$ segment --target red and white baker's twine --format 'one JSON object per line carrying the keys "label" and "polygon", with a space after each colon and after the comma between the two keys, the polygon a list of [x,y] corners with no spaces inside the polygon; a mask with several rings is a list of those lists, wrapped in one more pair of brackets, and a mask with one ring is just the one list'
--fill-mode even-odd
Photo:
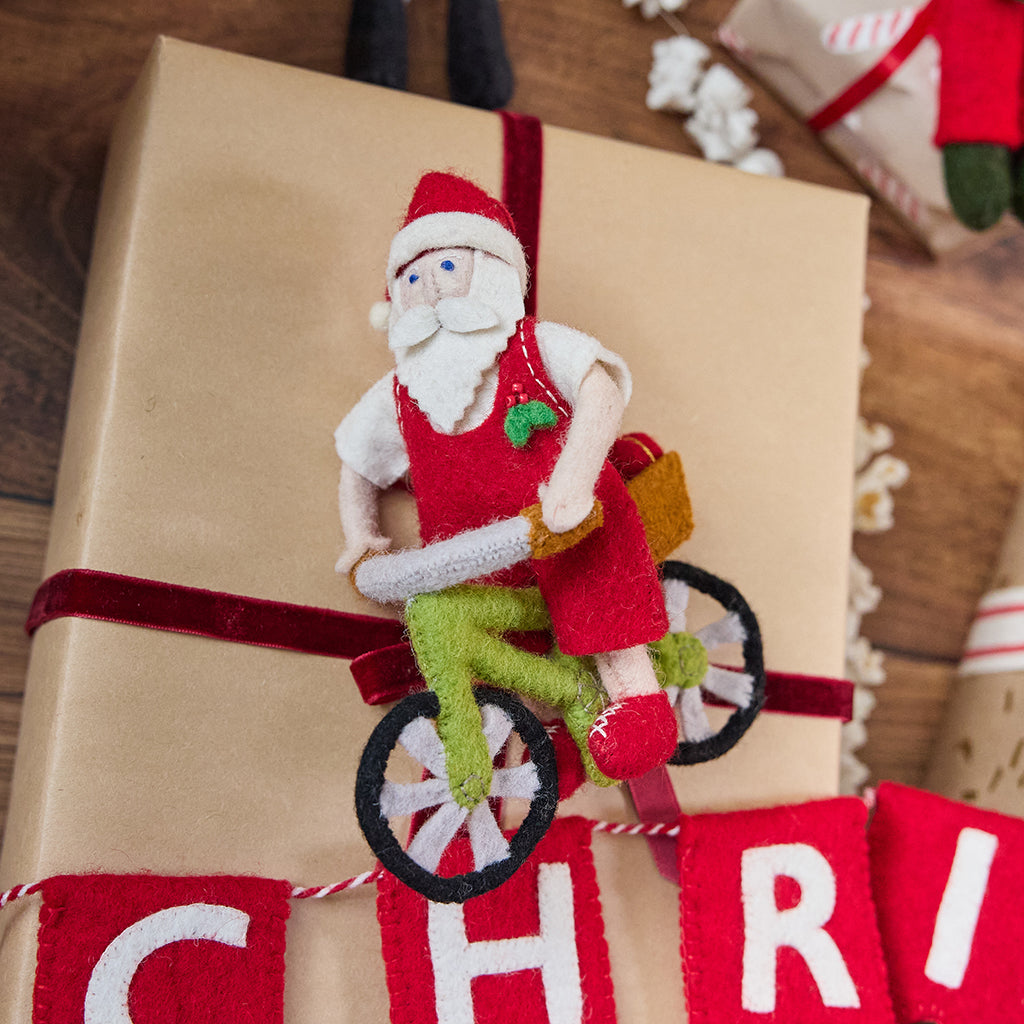
{"label": "red and white baker's twine", "polygon": [[[378,865],[376,867],[340,882],[324,886],[302,887],[294,887],[291,894],[293,899],[320,899],[357,888],[375,881],[384,874],[382,866]],[[603,821],[594,821],[591,828],[595,832],[605,832],[613,835],[678,837],[680,830],[679,824],[665,823],[633,824]],[[43,882],[36,882],[29,884],[16,886],[0,894],[0,909],[18,899],[42,890]]]}
{"label": "red and white baker's twine", "polygon": [[613,835],[648,836],[656,836],[660,835],[673,838],[679,836],[680,828],[679,824],[665,823],[631,824],[601,821],[597,821],[592,823],[592,831],[597,832],[606,832]]}
{"label": "red and white baker's twine", "polygon": [[0,909],[17,899],[35,892],[41,888],[42,882],[33,883],[14,887],[0,894]]}
{"label": "red and white baker's twine", "polygon": [[292,898],[298,899],[311,898],[318,899],[356,888],[377,880],[383,873],[383,869],[379,866],[341,882],[321,887],[294,887],[292,893]]}
{"label": "red and white baker's twine", "polygon": [[913,191],[901,180],[893,175],[877,162],[864,158],[857,160],[857,170],[873,188],[894,205],[914,223],[921,225],[925,219],[924,206]]}

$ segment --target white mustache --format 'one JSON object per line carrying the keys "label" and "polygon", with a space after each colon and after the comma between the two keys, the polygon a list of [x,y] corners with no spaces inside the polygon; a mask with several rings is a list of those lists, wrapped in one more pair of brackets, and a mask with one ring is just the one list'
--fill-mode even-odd
{"label": "white mustache", "polygon": [[403,314],[391,327],[388,334],[388,345],[391,350],[408,349],[432,337],[441,328],[460,334],[470,333],[494,327],[499,324],[499,316],[492,308],[474,298],[467,296],[442,299],[435,307],[424,305],[414,307]]}

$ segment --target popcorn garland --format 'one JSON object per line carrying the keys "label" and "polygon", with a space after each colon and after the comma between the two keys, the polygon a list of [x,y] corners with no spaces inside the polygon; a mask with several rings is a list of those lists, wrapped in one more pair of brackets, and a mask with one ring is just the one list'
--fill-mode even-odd
{"label": "popcorn garland", "polygon": [[250,876],[62,875],[0,894],[0,905],[41,892],[33,1023],[38,1024],[145,1019],[176,1009],[178,1019],[233,1019],[232,1008],[245,1005],[254,1024],[282,1024],[286,929],[291,898],[320,898],[374,883],[393,1024],[612,1024],[616,1018],[599,888],[590,850],[590,833],[662,834],[676,838],[683,884],[678,897],[683,959],[681,981],[693,1024],[785,1020],[790,1024],[888,1024],[929,1019],[954,1024],[1012,1018],[1024,998],[1024,980],[1014,960],[1024,935],[1018,879],[1024,848],[1024,824],[1013,818],[886,782],[869,801],[843,797],[781,807],[683,816],[670,826],[620,825],[574,817],[558,819],[522,874],[502,888],[463,904],[434,904],[377,869],[332,886],[298,888],[285,881]]}
{"label": "popcorn garland", "polygon": [[687,34],[680,22],[668,16],[684,7],[682,0],[622,0],[627,8],[641,4],[641,13],[648,19],[660,14],[677,32],[674,37],[653,43],[653,65],[648,77],[647,107],[652,110],[673,111],[688,115],[684,127],[708,160],[733,166],[751,173],[780,177],[785,172],[781,160],[772,150],[758,146],[759,137],[755,129],[759,117],[749,106],[753,93],[732,70],[720,63],[705,67],[712,53],[705,44]]}
{"label": "popcorn garland", "polygon": [[[870,569],[851,553],[847,624],[846,675],[855,684],[852,721],[843,726],[840,767],[840,788],[843,793],[857,792],[867,779],[869,770],[854,753],[867,741],[866,723],[877,702],[873,690],[885,681],[883,657],[860,633],[863,616],[875,610],[881,601],[882,590],[874,583]],[[882,424],[870,424],[862,417],[858,417],[855,437],[854,530],[863,533],[882,532],[892,528],[894,503],[891,492],[905,483],[909,475],[907,463],[887,453],[893,442],[892,429]],[[869,363],[869,354],[862,350],[862,369]]]}

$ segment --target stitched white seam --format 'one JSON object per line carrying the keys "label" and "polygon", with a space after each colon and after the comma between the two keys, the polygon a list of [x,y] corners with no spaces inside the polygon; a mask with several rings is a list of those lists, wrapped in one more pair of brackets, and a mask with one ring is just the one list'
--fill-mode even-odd
{"label": "stitched white seam", "polygon": [[521,345],[522,351],[529,370],[535,381],[545,392],[562,414],[567,417],[569,415],[567,411],[552,393],[540,380],[536,372],[532,366],[525,342],[525,334],[520,327]]}

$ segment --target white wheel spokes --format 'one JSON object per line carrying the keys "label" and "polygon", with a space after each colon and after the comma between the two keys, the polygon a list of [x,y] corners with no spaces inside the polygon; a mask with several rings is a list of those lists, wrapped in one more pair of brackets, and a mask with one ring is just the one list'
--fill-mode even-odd
{"label": "white wheel spokes", "polygon": [[468,818],[468,828],[475,870],[481,870],[489,865],[508,858],[509,854],[509,845],[494,817],[488,801],[484,800],[473,809]]}
{"label": "white wheel spokes", "polygon": [[709,737],[714,733],[704,709],[700,693],[700,687],[694,686],[681,691],[678,709],[684,739],[688,742],[700,742]]}
{"label": "white wheel spokes", "polygon": [[703,688],[732,705],[739,708],[747,708],[750,704],[753,697],[754,678],[746,673],[710,665],[702,683]]}
{"label": "white wheel spokes", "polygon": [[686,631],[686,612],[688,605],[690,590],[689,585],[682,580],[666,579],[662,583],[670,632],[677,633]]}
{"label": "white wheel spokes", "polygon": [[448,779],[435,777],[412,783],[397,783],[386,779],[381,791],[380,802],[381,812],[384,817],[409,815],[438,805],[450,799]]}
{"label": "white wheel spokes", "polygon": [[482,717],[483,729],[487,742],[490,755],[493,760],[504,745],[514,727],[511,718],[503,711],[492,704],[485,704],[482,710]]}
{"label": "white wheel spokes", "polygon": [[445,753],[433,720],[422,717],[417,717],[404,727],[397,740],[411,757],[439,779],[446,779]]}
{"label": "white wheel spokes", "polygon": [[428,872],[435,872],[445,849],[454,837],[467,816],[467,810],[453,801],[449,800],[439,806],[437,810],[418,830],[407,850],[408,856]]}
{"label": "white wheel spokes", "polygon": [[[380,796],[381,813],[386,817],[409,815],[435,807],[434,813],[419,827],[406,851],[409,857],[427,871],[436,872],[444,851],[455,837],[464,821],[467,825],[476,871],[509,857],[509,845],[486,799],[469,812],[454,801],[450,791],[443,746],[432,719],[420,717],[412,720],[402,731],[398,742],[412,758],[433,776],[414,783],[402,783],[385,780]],[[535,764],[528,761],[519,765],[494,769],[490,797],[531,799],[541,786]],[[505,745],[514,726],[508,713],[490,703],[482,707],[482,721],[489,752],[493,759]]]}
{"label": "white wheel spokes", "polygon": [[721,618],[697,630],[694,634],[707,650],[712,650],[726,644],[735,643],[741,643],[746,640],[747,635],[742,623],[738,614],[734,612],[729,612]]}
{"label": "white wheel spokes", "polygon": [[519,765],[505,768],[494,769],[490,793],[491,797],[530,799],[536,794],[540,787],[540,781],[535,765],[531,760]]}

